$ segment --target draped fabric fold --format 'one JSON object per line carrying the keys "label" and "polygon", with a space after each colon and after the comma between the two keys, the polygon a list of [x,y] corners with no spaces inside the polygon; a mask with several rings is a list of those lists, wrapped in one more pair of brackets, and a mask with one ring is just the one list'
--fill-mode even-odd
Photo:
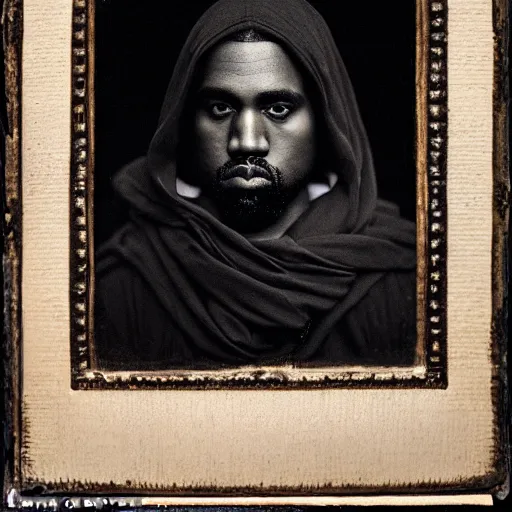
{"label": "draped fabric fold", "polygon": [[[103,309],[105,318],[113,327],[108,333],[131,339],[130,345],[139,358],[168,359],[171,367],[190,363],[190,357],[222,364],[252,364],[263,361],[307,362],[320,350],[332,331],[387,273],[414,275],[415,264],[415,226],[399,217],[396,208],[378,200],[371,152],[347,72],[327,26],[319,14],[304,0],[220,0],[204,14],[192,31],[181,52],[166,94],[157,129],[146,156],[131,163],[116,176],[114,183],[117,192],[131,205],[132,219],[97,254],[97,300]],[[198,62],[205,53],[226,36],[246,28],[253,28],[269,34],[300,62],[314,83],[328,139],[330,169],[340,177],[330,191],[314,200],[283,237],[275,240],[251,241],[223,224],[200,205],[179,195],[176,190],[176,168],[181,116]],[[118,320],[123,311],[129,317],[137,317],[136,309],[145,301],[158,304],[150,321],[161,326],[162,336],[154,325],[125,329],[126,321]],[[130,298],[114,295],[113,275],[131,276],[140,292],[135,303]],[[158,348],[147,348],[153,338],[157,339]],[[338,344],[346,343],[342,332]],[[358,338],[353,331],[346,338]],[[164,346],[167,339],[174,349]],[[368,341],[355,339],[361,346]],[[113,300],[117,301],[115,308],[109,306]]]}

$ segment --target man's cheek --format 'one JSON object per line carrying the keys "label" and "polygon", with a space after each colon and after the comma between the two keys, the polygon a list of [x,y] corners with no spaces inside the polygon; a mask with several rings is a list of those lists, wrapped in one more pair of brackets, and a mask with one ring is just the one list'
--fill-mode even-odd
{"label": "man's cheek", "polygon": [[225,144],[227,136],[225,135],[226,129],[225,127],[216,123],[213,123],[209,120],[200,118],[196,120],[195,133],[195,137],[198,146],[206,149],[210,148],[210,150],[217,149],[223,144]]}
{"label": "man's cheek", "polygon": [[203,132],[196,137],[196,148],[200,166],[206,169],[211,168],[216,169],[227,161],[227,152],[222,139],[218,133],[207,134]]}
{"label": "man's cheek", "polygon": [[284,171],[287,169],[303,169],[308,170],[313,159],[314,151],[314,147],[306,137],[304,140],[294,138],[292,141],[281,141],[283,144],[277,144],[269,154],[267,158],[268,162]]}

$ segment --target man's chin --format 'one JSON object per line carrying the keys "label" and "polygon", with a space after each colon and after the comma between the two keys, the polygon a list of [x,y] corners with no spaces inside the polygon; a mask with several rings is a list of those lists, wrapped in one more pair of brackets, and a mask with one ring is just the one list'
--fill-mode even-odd
{"label": "man's chin", "polygon": [[263,201],[256,195],[241,194],[235,201],[233,197],[230,201],[223,200],[218,203],[222,221],[228,226],[237,231],[243,233],[257,233],[267,228],[275,223],[284,212],[284,205],[279,201]]}

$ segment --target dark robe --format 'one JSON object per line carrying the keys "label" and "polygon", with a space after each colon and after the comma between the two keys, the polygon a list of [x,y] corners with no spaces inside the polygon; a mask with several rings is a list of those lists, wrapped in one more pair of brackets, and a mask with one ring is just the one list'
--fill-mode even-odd
{"label": "dark robe", "polygon": [[[146,156],[128,165],[115,178],[116,191],[131,205],[131,221],[98,251],[96,270],[96,352],[100,368],[131,369],[198,368],[262,364],[329,365],[409,365],[414,363],[416,348],[415,226],[399,217],[397,208],[378,200],[371,152],[348,75],[325,21],[305,0],[222,0],[209,9],[193,29],[182,50],[169,85],[156,132]],[[266,32],[294,57],[314,85],[316,103],[326,133],[324,144],[329,153],[328,168],[318,170],[318,174],[335,172],[339,179],[329,192],[316,199],[279,240],[251,241],[223,224],[198,203],[179,196],[176,186],[180,120],[199,60],[214,45],[233,33],[250,28]]]}

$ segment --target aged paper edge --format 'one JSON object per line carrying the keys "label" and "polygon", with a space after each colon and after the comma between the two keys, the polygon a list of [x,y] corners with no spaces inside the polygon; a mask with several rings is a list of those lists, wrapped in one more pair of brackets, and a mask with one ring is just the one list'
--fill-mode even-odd
{"label": "aged paper edge", "polygon": [[21,257],[22,253],[21,232],[22,224],[21,201],[21,63],[23,32],[22,0],[6,0],[2,12],[3,41],[5,52],[5,92],[7,104],[6,162],[2,179],[4,186],[4,207],[2,224],[4,239],[3,255],[4,289],[4,334],[3,338],[4,358],[4,443],[4,491],[12,486],[17,487],[21,485],[21,466],[24,455],[21,443],[21,376],[22,372],[21,359]]}
{"label": "aged paper edge", "polygon": [[511,463],[509,422],[510,414],[510,401],[508,383],[508,280],[509,250],[507,243],[510,225],[509,116],[508,112],[509,96],[509,80],[508,69],[509,63],[510,9],[508,0],[493,0],[494,58],[493,109],[493,179],[494,177],[492,264],[492,357],[493,369],[492,397],[495,414],[495,465],[502,476],[502,483],[492,490],[498,499],[503,499],[510,493],[510,479]]}
{"label": "aged paper edge", "polygon": [[362,496],[338,497],[334,496],[298,498],[294,497],[270,498],[263,497],[247,498],[227,498],[223,499],[207,498],[202,499],[192,498],[173,499],[173,498],[141,499],[141,505],[146,506],[153,505],[161,505],[166,506],[170,505],[181,506],[193,505],[200,506],[210,506],[214,505],[221,506],[273,505],[324,506],[421,506],[444,505],[476,505],[487,506],[492,505],[492,496],[487,494],[477,495],[478,494],[468,495],[424,496],[409,495],[405,496]]}
{"label": "aged paper edge", "polygon": [[167,498],[163,497],[147,498],[105,498],[93,497],[71,498],[19,498],[11,495],[8,504],[9,508],[22,507],[29,509],[43,509],[47,508],[63,510],[70,509],[100,510],[104,507],[166,507],[170,506],[183,507],[196,506],[200,507],[215,506],[224,507],[243,506],[443,506],[456,505],[479,506],[493,506],[492,496],[488,494],[461,494],[455,495],[419,496],[415,495],[393,496],[362,496],[340,497],[333,496],[317,497],[300,497],[286,496],[275,498],[264,497],[202,498]]}

